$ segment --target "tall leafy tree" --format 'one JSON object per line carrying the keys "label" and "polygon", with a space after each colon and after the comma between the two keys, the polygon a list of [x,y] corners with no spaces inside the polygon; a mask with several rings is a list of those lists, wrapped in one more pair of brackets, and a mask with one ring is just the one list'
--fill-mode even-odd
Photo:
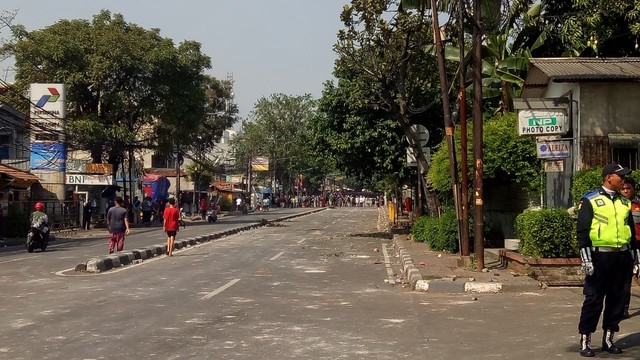
{"label": "tall leafy tree", "polygon": [[[443,118],[436,105],[440,105],[438,72],[434,56],[427,49],[432,43],[432,34],[430,18],[424,7],[414,10],[406,10],[400,6],[400,1],[388,0],[369,1],[363,0],[353,0],[350,5],[345,6],[341,16],[344,27],[338,34],[338,40],[334,48],[338,54],[334,74],[338,79],[349,80],[353,93],[352,100],[355,106],[366,106],[386,113],[377,119],[382,122],[391,120],[395,122],[409,143],[409,147],[417,153],[417,160],[425,171],[429,168],[429,163],[418,141],[417,133],[410,127],[415,124],[425,125],[429,129],[439,129],[439,136],[442,132]],[[430,209],[436,210],[433,200]],[[429,194],[429,188],[425,185],[425,193]],[[404,157],[404,152],[396,156]]]}
{"label": "tall leafy tree", "polygon": [[[44,29],[28,32],[23,29],[16,33],[17,39],[12,49],[16,62],[16,87],[23,91],[33,82],[58,82],[67,84],[68,116],[67,120],[68,144],[70,148],[90,151],[94,162],[101,162],[106,158],[107,162],[116,165],[121,162],[125,150],[135,147],[153,147],[167,143],[174,143],[177,137],[181,144],[191,144],[198,133],[191,130],[198,128],[207,115],[206,79],[203,73],[210,65],[210,58],[202,53],[200,44],[193,41],[186,41],[176,46],[172,40],[161,36],[159,28],[149,30],[125,21],[124,16],[103,10],[90,20],[62,20]],[[165,129],[183,129],[179,137],[173,132]]]}
{"label": "tall leafy tree", "polygon": [[358,96],[350,81],[341,78],[337,85],[331,82],[325,83],[323,94],[319,102],[318,116],[313,119],[310,134],[312,134],[312,143],[319,153],[332,160],[336,168],[348,176],[352,183],[358,183],[360,187],[375,188],[377,183],[390,174],[395,174],[394,178],[401,181],[404,174],[405,159],[404,155],[407,144],[397,123],[391,119],[386,111],[365,106],[357,106]]}
{"label": "tall leafy tree", "polygon": [[[638,56],[639,52],[637,46],[640,35],[640,2],[636,0],[618,0],[614,1],[604,0],[573,0],[571,10],[563,14],[561,28],[561,35],[569,54],[575,56]],[[562,1],[555,0],[552,5],[563,7]]]}
{"label": "tall leafy tree", "polygon": [[281,94],[274,94],[269,97],[262,97],[256,104],[247,121],[243,121],[243,128],[234,141],[234,150],[237,164],[243,169],[247,168],[251,158],[258,156],[266,156],[269,160],[269,174],[262,174],[265,180],[268,178],[278,181],[285,191],[291,189],[298,173],[313,174],[318,172],[323,164],[315,155],[308,145],[307,124],[315,116],[316,108],[316,101],[309,95],[297,96]]}

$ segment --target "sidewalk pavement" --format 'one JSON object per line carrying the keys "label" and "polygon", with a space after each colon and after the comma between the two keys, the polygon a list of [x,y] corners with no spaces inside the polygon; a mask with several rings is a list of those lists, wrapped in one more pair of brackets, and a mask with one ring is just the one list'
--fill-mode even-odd
{"label": "sidewalk pavement", "polygon": [[544,287],[541,283],[529,277],[525,274],[519,274],[505,267],[496,259],[492,257],[489,251],[485,251],[485,269],[481,272],[475,270],[475,261],[467,267],[459,263],[460,255],[443,252],[431,251],[426,243],[414,242],[409,234],[393,234],[393,240],[394,248],[402,266],[402,280],[410,284],[412,290],[430,292],[473,293],[522,292],[538,291]]}

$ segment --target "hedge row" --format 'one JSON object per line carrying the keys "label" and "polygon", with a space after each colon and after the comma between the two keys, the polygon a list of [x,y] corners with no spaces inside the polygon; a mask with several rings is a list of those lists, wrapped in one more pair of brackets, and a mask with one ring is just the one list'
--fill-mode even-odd
{"label": "hedge row", "polygon": [[446,251],[454,253],[459,250],[458,241],[458,226],[454,210],[445,208],[440,218],[427,216],[419,217],[414,223],[411,231],[415,241],[428,243],[431,250],[440,251]]}
{"label": "hedge row", "polygon": [[533,257],[551,258],[572,257],[576,256],[578,252],[575,227],[575,222],[566,210],[558,209],[544,209],[537,211],[527,211],[517,216],[516,221],[516,233],[520,240],[519,251],[522,255]]}

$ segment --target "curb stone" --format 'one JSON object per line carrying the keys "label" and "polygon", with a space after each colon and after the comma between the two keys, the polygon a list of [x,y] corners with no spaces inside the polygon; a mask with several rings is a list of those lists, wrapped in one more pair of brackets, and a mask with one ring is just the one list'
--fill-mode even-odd
{"label": "curb stone", "polygon": [[[103,272],[131,264],[142,262],[149,259],[166,254],[166,244],[158,244],[139,249],[134,249],[115,253],[99,257],[92,258],[85,262],[81,262],[75,266],[75,272],[99,273]],[[186,248],[218,239],[231,235],[269,225],[271,223],[280,222],[326,210],[326,208],[318,208],[311,211],[287,216],[264,222],[258,222],[232,229],[213,233],[205,235],[199,235],[194,237],[176,241],[174,245],[176,249]]]}
{"label": "curb stone", "polygon": [[404,248],[401,243],[401,239],[402,235],[394,235],[393,239],[394,245],[401,259],[403,272],[409,283],[413,291],[430,292],[470,293],[498,293],[503,291],[503,284],[495,282],[468,282],[454,281],[453,279],[423,280],[419,269],[414,265],[409,253]]}

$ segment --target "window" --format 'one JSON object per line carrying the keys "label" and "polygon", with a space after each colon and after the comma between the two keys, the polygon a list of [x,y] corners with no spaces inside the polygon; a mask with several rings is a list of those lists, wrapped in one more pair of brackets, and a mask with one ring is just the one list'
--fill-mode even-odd
{"label": "window", "polygon": [[629,169],[636,170],[638,169],[638,148],[626,147],[613,147],[612,150],[612,161],[619,164],[624,167],[628,167]]}
{"label": "window", "polygon": [[176,165],[175,157],[158,154],[154,154],[153,156],[152,154],[152,168],[166,168],[175,169]]}
{"label": "window", "polygon": [[10,158],[10,147],[12,148],[16,145],[13,138],[12,133],[0,133],[0,159],[1,159],[5,160]]}

